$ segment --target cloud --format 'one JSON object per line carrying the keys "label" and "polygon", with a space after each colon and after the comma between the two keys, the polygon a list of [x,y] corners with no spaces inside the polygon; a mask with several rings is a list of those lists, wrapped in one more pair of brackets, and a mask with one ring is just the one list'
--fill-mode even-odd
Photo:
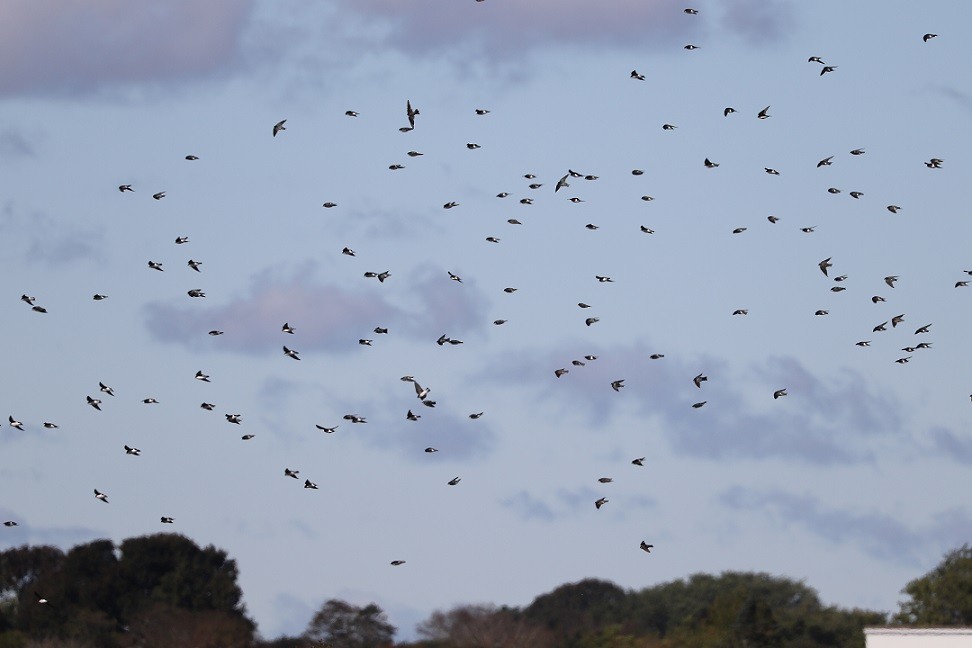
{"label": "cloud", "polygon": [[145,307],[147,328],[159,341],[182,344],[191,348],[199,347],[205,339],[203,334],[212,329],[224,330],[225,335],[218,338],[217,349],[253,354],[280,353],[282,344],[291,341],[281,336],[281,326],[287,321],[299,332],[299,344],[292,345],[299,351],[323,349],[338,351],[356,349],[355,342],[362,332],[400,316],[401,312],[380,295],[372,292],[352,292],[339,285],[316,283],[312,276],[312,267],[302,267],[288,278],[267,270],[254,278],[248,294],[224,304],[208,308],[187,297],[193,303],[177,306],[170,303],[152,302]]}
{"label": "cloud", "polygon": [[280,353],[282,344],[291,341],[279,333],[285,321],[297,330],[293,346],[298,352],[320,350],[352,352],[358,349],[357,341],[363,333],[380,325],[419,339],[433,341],[444,332],[452,336],[482,330],[485,325],[483,294],[473,284],[459,285],[449,281],[445,272],[425,266],[402,277],[393,275],[383,285],[389,289],[392,282],[405,283],[405,307],[399,307],[373,286],[351,290],[340,284],[318,283],[314,276],[315,264],[308,263],[296,268],[288,277],[277,271],[264,271],[256,275],[247,294],[222,305],[199,304],[200,299],[186,298],[183,306],[168,302],[153,302],[145,306],[146,325],[151,334],[160,341],[181,344],[193,349],[201,347],[206,340],[205,332],[216,328],[225,332],[213,346],[217,349],[251,354]]}
{"label": "cloud", "polygon": [[24,248],[24,256],[29,263],[41,263],[47,265],[64,265],[88,259],[101,260],[104,243],[104,234],[102,230],[78,225],[73,221],[62,219],[58,220],[43,212],[36,210],[26,214],[16,209],[8,201],[0,212],[0,228],[8,234],[7,246]]}
{"label": "cloud", "polygon": [[0,131],[0,162],[9,162],[11,159],[35,157],[35,149],[27,138],[19,131],[8,128]]}
{"label": "cloud", "polygon": [[608,11],[600,4],[586,0],[532,0],[528,2],[499,2],[492,0],[481,2],[440,2],[436,0],[416,0],[406,3],[395,0],[341,0],[346,13],[362,23],[361,32],[380,35],[379,39],[405,52],[427,54],[447,49],[505,61],[519,58],[528,51],[548,45],[626,47],[665,46],[697,26],[699,21],[683,15],[681,9],[664,0],[614,0]]}
{"label": "cloud", "polygon": [[972,112],[972,96],[968,93],[951,86],[942,86],[936,89],[939,93],[952,101],[962,108],[969,112]]}
{"label": "cloud", "polygon": [[253,4],[250,0],[172,0],[162,3],[134,3],[123,0],[91,0],[81,3],[52,0],[7,0],[4,4],[4,19],[0,23],[0,96],[89,93],[104,87],[130,83],[162,81],[209,76],[230,67],[238,56],[242,31],[246,27]]}
{"label": "cloud", "polygon": [[793,3],[776,0],[727,0],[721,4],[723,14],[722,21],[727,28],[740,35],[752,45],[762,45],[782,39],[785,34],[793,28],[795,21]]}
{"label": "cloud", "polygon": [[967,464],[972,464],[972,438],[968,437],[961,438],[957,436],[949,430],[941,427],[936,427],[930,432],[934,450],[960,463]]}
{"label": "cloud", "polygon": [[[557,409],[574,417],[580,409],[592,429],[602,428],[619,411],[636,410],[637,417],[655,419],[675,450],[686,455],[714,459],[733,457],[762,459],[779,458],[795,459],[816,464],[851,463],[871,460],[873,451],[873,437],[894,436],[903,433],[900,411],[894,400],[870,388],[862,375],[848,370],[825,380],[813,376],[796,358],[778,357],[751,368],[747,377],[732,376],[725,361],[708,356],[689,362],[672,357],[649,361],[652,350],[642,345],[595,350],[599,358],[580,367],[570,364],[580,354],[558,351],[523,351],[509,355],[515,359],[487,368],[479,378],[485,382],[537,384],[542,399],[568,404]],[[692,377],[703,369],[710,379],[699,390],[692,383]],[[610,381],[623,378],[626,382],[619,394],[610,388]],[[773,391],[786,386],[789,396],[774,401]],[[559,366],[571,371],[557,380],[552,373]],[[695,410],[691,404],[703,401],[707,404]]]}
{"label": "cloud", "polygon": [[936,551],[964,542],[972,531],[972,520],[964,511],[956,510],[943,511],[934,515],[931,521],[922,528],[909,527],[896,518],[877,512],[863,512],[824,508],[818,500],[806,495],[795,495],[781,491],[759,492],[734,485],[719,496],[720,503],[736,510],[763,512],[773,517],[782,525],[797,524],[824,540],[836,544],[852,543],[860,545],[865,552],[882,560],[920,569],[925,563],[928,546],[934,546]]}
{"label": "cloud", "polygon": [[501,501],[502,506],[513,511],[522,519],[527,520],[536,519],[544,521],[550,521],[555,519],[556,515],[550,506],[540,499],[523,490]]}

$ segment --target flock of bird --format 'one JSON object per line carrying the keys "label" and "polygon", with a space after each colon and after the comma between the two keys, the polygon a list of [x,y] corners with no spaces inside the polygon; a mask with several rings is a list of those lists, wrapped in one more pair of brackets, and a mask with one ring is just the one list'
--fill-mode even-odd
{"label": "flock of bird", "polygon": [[[548,183],[539,181],[532,172],[522,175],[533,192],[545,186],[556,196],[574,184],[598,181],[599,175],[568,169],[558,178],[554,175]],[[840,269],[840,258],[826,257],[817,265],[823,277],[834,284],[828,289],[835,294],[845,291],[849,278],[846,274],[832,275]],[[84,396],[86,404],[99,411],[109,407],[116,391],[104,381]],[[431,398],[432,389],[407,374],[400,380],[411,384],[418,403],[424,408],[436,408],[437,402]],[[899,313],[889,317],[882,316],[870,332],[876,334],[896,329],[912,319],[910,314]],[[564,378],[570,371],[598,360],[598,355],[586,354],[564,366],[553,368],[554,380]],[[416,130],[421,111],[406,99],[403,117],[407,123],[398,129],[402,134]],[[933,343],[923,340],[900,348],[906,354],[893,359],[898,364],[908,363],[916,352],[931,349]],[[303,489],[317,490],[319,485],[290,466],[283,468],[283,476],[303,483]],[[35,297],[24,293],[20,298],[33,312],[49,317],[57,317]],[[703,370],[692,376],[685,376],[685,386],[693,385],[696,393],[703,394],[709,378]],[[821,65],[819,75],[839,74],[839,66],[826,63],[820,56],[810,56],[807,62]],[[389,269],[365,271],[362,277],[384,283],[394,276]],[[299,340],[298,329],[289,322],[281,322],[281,338]],[[271,126],[272,138],[286,137],[288,119],[283,119]],[[350,425],[368,424],[367,417],[357,413],[346,413],[342,420]],[[464,341],[444,333],[435,340],[438,346],[463,345]],[[301,361],[300,351],[281,341],[282,355],[294,361]],[[604,386],[620,394],[626,387],[626,378],[618,376]],[[223,415],[228,424],[243,425],[244,415],[227,411]],[[17,420],[12,413],[8,418],[9,427],[24,431],[32,424]],[[933,171],[944,169],[944,159],[930,158],[923,165]],[[772,119],[771,104],[749,116],[761,120]],[[116,187],[122,195],[140,195],[132,184],[124,183]],[[185,293],[192,299],[204,299],[207,295],[202,288],[191,287]],[[737,119],[740,113],[731,105],[720,109],[725,119]],[[203,273],[203,263],[191,257],[185,265],[195,273]],[[326,434],[335,434],[340,424],[315,424],[318,430]],[[210,329],[199,334],[212,336],[233,335],[233,330]],[[789,395],[787,386],[780,385],[770,394],[776,400]],[[149,259],[146,267],[157,272],[167,271],[161,261]],[[463,278],[449,269],[442,280],[463,284]],[[700,164],[716,173],[721,164],[707,157]],[[141,449],[125,444],[122,450],[128,456],[141,457]],[[889,290],[893,290],[900,276],[888,274],[883,280]],[[407,421],[418,422],[423,416],[410,408],[404,415]],[[913,336],[931,333],[932,322],[915,328]],[[94,487],[93,496],[102,503],[109,503],[108,494]],[[832,166],[836,155],[831,155],[815,163],[817,168]],[[211,381],[210,376],[200,369],[192,378],[205,384]],[[632,81],[645,82],[647,76],[635,69],[629,73]],[[593,503],[598,511],[610,502],[607,496],[599,496]],[[600,322],[599,316],[591,315],[582,319],[588,328]],[[591,279],[599,283],[614,283],[612,276],[596,275]],[[182,246],[191,243],[188,234],[175,238],[175,245]],[[875,294],[869,298],[875,305],[887,302],[887,296]],[[176,516],[160,515],[160,524],[175,524]],[[853,157],[865,156],[866,148],[854,148],[847,153]],[[613,482],[613,477],[598,477],[595,483],[604,487]],[[491,109],[474,108],[475,115],[488,119]],[[459,201],[451,200],[442,204],[443,209],[451,210],[460,206]],[[708,401],[701,397],[690,404],[693,409],[703,408]],[[872,339],[863,337],[854,343],[860,347],[871,347]],[[969,287],[971,279],[960,279],[954,282],[954,288]],[[157,202],[168,197],[165,190],[149,194]],[[346,246],[340,251],[343,256],[356,257],[355,249]],[[736,308],[732,316],[744,317],[749,314],[749,308]],[[629,462],[636,468],[644,466],[645,457],[636,457]],[[377,326],[372,330],[375,336],[388,334],[388,327]],[[456,476],[442,483],[454,487],[460,485],[461,477]],[[358,338],[358,345],[373,346],[375,338]],[[140,401],[146,405],[158,405],[159,401],[149,395]],[[641,539],[639,549],[649,553],[654,546]],[[741,225],[731,230],[732,235],[742,235],[749,228]],[[653,236],[656,230],[640,224],[640,233]],[[208,411],[216,410],[215,404],[205,401],[198,407]],[[406,168],[402,163],[392,163],[387,169],[397,172]],[[896,215],[903,207],[889,203],[886,210]],[[800,232],[813,235],[817,226],[801,226]],[[45,429],[57,429],[59,424],[49,421],[40,421]],[[764,167],[765,174],[777,176],[782,172],[772,167]],[[249,431],[239,437],[244,441],[252,441],[257,435]],[[422,151],[410,150],[405,154],[411,158],[423,157]],[[664,353],[652,353],[648,359],[656,361],[666,358]],[[771,214],[767,219],[771,225],[777,225],[782,218]],[[346,110],[347,118],[360,118],[358,110]],[[675,131],[678,125],[666,123],[661,126],[664,131]],[[489,244],[500,244],[500,237],[490,236],[485,239]],[[585,201],[579,196],[571,196],[565,199],[574,204]],[[108,295],[95,293],[91,299],[98,301],[109,299]],[[576,306],[585,313],[592,306],[580,301]],[[865,194],[857,190],[848,192],[857,201]],[[828,316],[828,309],[817,309],[814,314],[819,317]],[[482,418],[483,411],[467,415],[472,421]],[[330,210],[339,206],[329,200],[321,206]],[[534,198],[519,198],[519,204],[531,205]],[[696,9],[685,8],[684,13],[691,16],[699,15]],[[937,36],[929,32],[921,38],[926,43]],[[8,520],[2,523],[7,527],[17,527],[18,521]],[[403,566],[406,561],[397,557],[390,565]],[[840,194],[842,189],[829,186],[827,193]],[[482,146],[469,141],[466,149],[475,150]],[[511,194],[504,191],[495,195],[500,199],[509,198]],[[506,319],[494,319],[492,325],[506,325]],[[424,453],[440,452],[436,447],[426,446]],[[199,160],[197,155],[186,155],[185,160],[191,162]],[[631,175],[644,175],[644,169],[632,169]],[[520,221],[512,216],[507,223],[520,226]],[[600,227],[589,222],[585,227],[593,231]],[[518,290],[510,285],[503,290],[511,294]],[[642,201],[653,201],[652,195],[642,195]],[[698,50],[698,45],[686,45],[685,50]],[[964,274],[972,277],[972,270],[962,270]]]}

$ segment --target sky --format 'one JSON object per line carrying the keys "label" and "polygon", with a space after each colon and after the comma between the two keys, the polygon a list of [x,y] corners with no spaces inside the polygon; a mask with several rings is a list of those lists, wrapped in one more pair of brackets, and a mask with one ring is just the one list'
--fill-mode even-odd
{"label": "sky", "polygon": [[[0,550],[28,543],[60,546],[170,531],[225,550],[237,561],[247,609],[264,637],[299,633],[327,598],[379,604],[405,640],[432,611],[466,603],[523,604],[561,584],[594,576],[637,590],[700,572],[761,571],[805,581],[827,604],[893,611],[903,587],[971,537],[972,283],[972,220],[968,219],[972,89],[963,64],[972,58],[969,3],[614,0],[603,4],[574,0],[169,1],[162,6],[103,0],[68,6],[53,0],[11,0],[0,19],[0,191],[2,358],[0,496]],[[406,375],[430,390],[424,406]],[[406,101],[419,110],[407,131]]]}

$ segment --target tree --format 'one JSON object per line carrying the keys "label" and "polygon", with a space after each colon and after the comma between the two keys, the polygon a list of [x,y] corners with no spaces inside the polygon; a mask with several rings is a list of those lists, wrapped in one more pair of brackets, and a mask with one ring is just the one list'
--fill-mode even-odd
{"label": "tree", "polygon": [[902,592],[911,598],[901,603],[899,612],[894,619],[895,623],[923,626],[972,626],[972,547],[965,545],[946,554],[942,560],[934,569],[923,576],[908,583]]}
{"label": "tree", "polygon": [[498,608],[493,605],[467,605],[455,607],[447,612],[436,611],[417,627],[418,634],[435,645],[445,648],[542,648],[553,645],[549,632],[539,624],[528,620],[517,610],[506,607]]}
{"label": "tree", "polygon": [[338,599],[332,599],[327,601],[311,620],[303,636],[312,641],[316,641],[329,648],[378,648],[392,645],[396,628],[389,623],[385,614],[380,607],[373,603],[360,607]]}

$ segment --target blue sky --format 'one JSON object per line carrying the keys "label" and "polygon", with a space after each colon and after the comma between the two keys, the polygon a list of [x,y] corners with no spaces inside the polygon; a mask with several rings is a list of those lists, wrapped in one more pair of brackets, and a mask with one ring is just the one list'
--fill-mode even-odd
{"label": "blue sky", "polygon": [[[520,605],[563,582],[597,576],[637,589],[701,571],[758,570],[806,580],[827,603],[892,610],[901,587],[971,536],[969,503],[972,286],[955,288],[972,268],[967,184],[972,92],[961,64],[971,57],[966,3],[838,2],[502,1],[169,2],[160,8],[103,0],[71,8],[45,0],[13,0],[0,24],[0,230],[3,234],[4,410],[25,428],[0,428],[0,517],[20,523],[0,533],[0,548],[32,543],[71,544],[171,530],[225,549],[238,561],[248,609],[265,636],[299,632],[328,597],[380,604],[405,638],[432,610],[475,601]],[[430,388],[435,408],[422,406],[403,374]],[[553,191],[568,169],[598,177]],[[904,322],[881,333],[872,328],[903,313]],[[406,99],[421,111],[407,133]],[[34,313],[19,295],[32,295],[48,313]],[[382,284],[363,273],[390,271]],[[464,344],[435,344],[443,334]]]}

